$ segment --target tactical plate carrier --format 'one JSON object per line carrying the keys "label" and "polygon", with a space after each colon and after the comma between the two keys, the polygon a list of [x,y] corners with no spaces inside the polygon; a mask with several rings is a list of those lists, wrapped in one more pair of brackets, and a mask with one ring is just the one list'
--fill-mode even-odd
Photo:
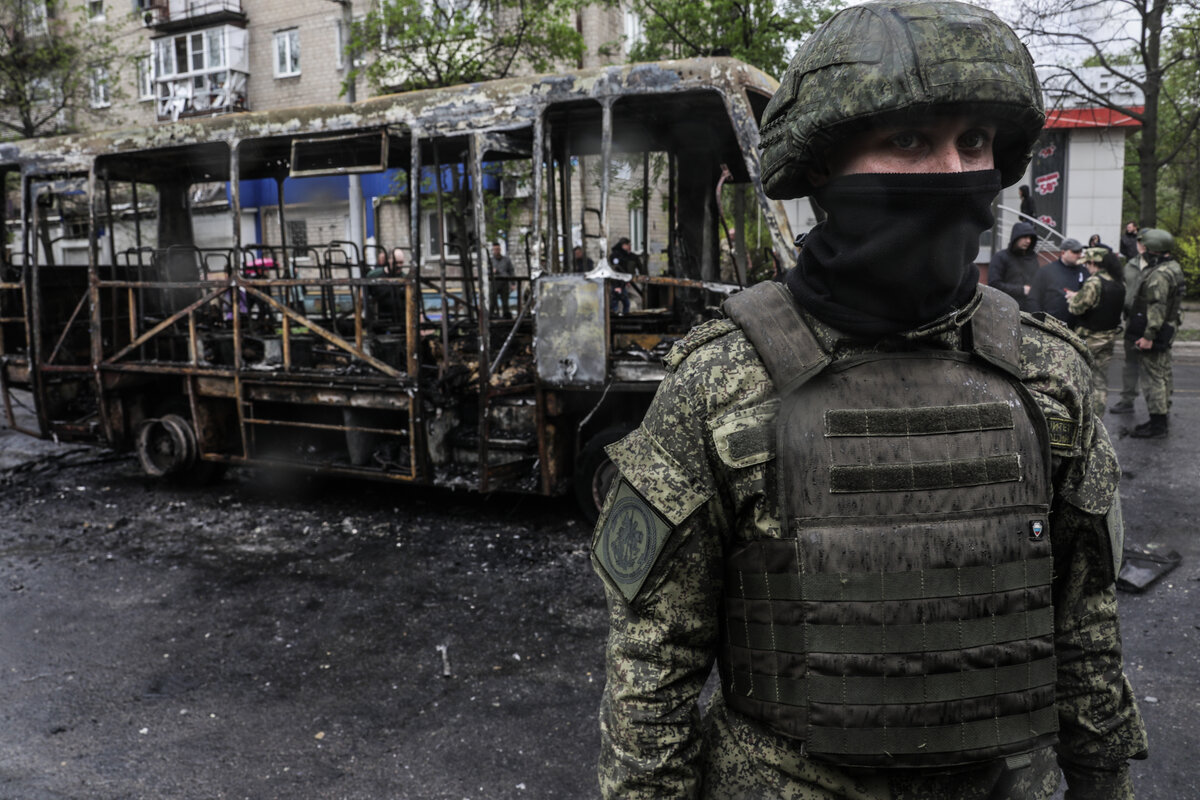
{"label": "tactical plate carrier", "polygon": [[981,304],[963,330],[964,349],[875,353],[834,359],[821,348],[784,286],[769,282],[727,300],[725,310],[753,342],[778,388],[777,469],[783,536],[739,543],[728,556],[720,670],[727,704],[785,735],[799,739],[810,756],[849,766],[945,767],[1030,752],[1052,742],[1057,731],[1049,531],[1049,439],[1044,418],[1019,377],[1020,322],[1015,300],[985,287]]}

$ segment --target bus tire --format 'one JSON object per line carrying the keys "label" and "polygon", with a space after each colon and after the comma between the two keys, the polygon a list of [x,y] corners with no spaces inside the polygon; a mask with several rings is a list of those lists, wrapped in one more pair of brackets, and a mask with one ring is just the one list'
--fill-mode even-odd
{"label": "bus tire", "polygon": [[590,438],[577,456],[573,480],[573,485],[577,501],[584,516],[590,523],[595,523],[610,490],[618,474],[616,467],[603,450],[606,446],[619,440],[628,434],[632,428],[624,426],[615,426],[604,429]]}

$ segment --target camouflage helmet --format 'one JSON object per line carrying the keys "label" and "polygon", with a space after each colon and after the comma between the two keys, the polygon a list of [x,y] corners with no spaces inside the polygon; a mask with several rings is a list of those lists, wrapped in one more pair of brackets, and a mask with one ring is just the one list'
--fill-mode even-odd
{"label": "camouflage helmet", "polygon": [[1174,245],[1173,236],[1168,232],[1164,230],[1155,228],[1147,228],[1139,231],[1137,235],[1138,241],[1142,243],[1146,250],[1153,253],[1168,253],[1172,252]]}
{"label": "camouflage helmet", "polygon": [[805,169],[820,166],[835,143],[878,122],[880,115],[921,115],[948,110],[965,114],[980,113],[1001,123],[993,153],[1005,187],[1017,182],[1024,173],[1045,118],[1041,89],[1028,52],[1012,30],[990,11],[950,0],[886,0],[846,8],[834,15],[802,44],[763,115],[761,129],[762,173],[766,194],[779,199],[802,197],[813,191]]}
{"label": "camouflage helmet", "polygon": [[1083,262],[1099,263],[1103,260],[1105,255],[1109,252],[1105,247],[1089,247],[1084,249],[1082,256]]}

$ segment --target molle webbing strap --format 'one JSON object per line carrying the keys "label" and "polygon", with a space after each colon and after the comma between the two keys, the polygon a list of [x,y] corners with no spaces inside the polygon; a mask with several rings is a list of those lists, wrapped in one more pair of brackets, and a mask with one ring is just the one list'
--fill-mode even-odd
{"label": "molle webbing strap", "polygon": [[780,396],[785,396],[821,370],[830,362],[831,358],[821,347],[803,318],[789,290],[782,284],[771,281],[758,284],[730,297],[723,305],[723,311],[729,318],[740,326],[764,363]]}
{"label": "molle webbing strap", "polygon": [[888,753],[894,756],[920,754],[926,751],[949,752],[966,752],[988,748],[1002,748],[1054,733],[1057,729],[1057,710],[1053,706],[1026,713],[938,727],[842,728],[811,726],[809,730],[808,745],[811,750],[831,752],[870,753]]}
{"label": "molle webbing strap", "polygon": [[842,703],[848,700],[857,705],[870,706],[940,702],[953,699],[986,697],[1027,691],[1032,688],[1053,686],[1057,678],[1056,661],[1052,658],[1044,658],[1032,662],[976,670],[923,675],[888,677],[886,681],[852,676],[810,676],[806,678],[787,678],[769,674],[734,671],[733,683],[750,687],[747,695],[794,707],[806,707],[811,703]]}
{"label": "molle webbing strap", "polygon": [[883,409],[844,409],[827,411],[825,416],[827,436],[868,436],[923,435],[942,433],[956,433],[1013,428],[1012,408],[1006,403],[994,402],[965,405],[913,408]]}
{"label": "molle webbing strap", "polygon": [[890,624],[794,625],[755,623],[729,620],[728,639],[733,646],[779,653],[902,654],[918,650],[922,652],[957,650],[1022,641],[1053,634],[1053,608],[1047,607],[1010,614],[969,619],[909,624]]}
{"label": "molle webbing strap", "polygon": [[918,491],[976,486],[1020,480],[1020,456],[1015,453],[978,458],[882,465],[835,465],[830,468],[830,491],[838,493],[893,491]]}
{"label": "molle webbing strap", "polygon": [[1013,377],[1021,378],[1020,355],[1021,338],[1019,305],[1015,299],[996,289],[981,285],[982,300],[979,307],[969,321],[973,352],[989,363],[1002,369]]}
{"label": "molle webbing strap", "polygon": [[1052,558],[1040,558],[1027,561],[953,568],[923,569],[902,572],[857,574],[820,573],[816,574],[744,572],[739,570],[727,589],[728,596],[744,599],[801,600],[825,602],[901,602],[963,595],[965,587],[988,586],[994,593],[1048,585],[1051,579]]}

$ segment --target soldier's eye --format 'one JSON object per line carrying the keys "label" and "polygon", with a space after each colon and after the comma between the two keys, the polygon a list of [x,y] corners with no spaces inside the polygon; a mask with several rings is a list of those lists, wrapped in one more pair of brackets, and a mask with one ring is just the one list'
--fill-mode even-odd
{"label": "soldier's eye", "polygon": [[962,149],[975,150],[981,150],[990,145],[992,136],[989,131],[982,129],[968,131],[959,137],[959,145]]}
{"label": "soldier's eye", "polygon": [[891,136],[891,144],[901,150],[908,150],[915,149],[921,145],[921,137],[916,132],[910,131],[904,131]]}

